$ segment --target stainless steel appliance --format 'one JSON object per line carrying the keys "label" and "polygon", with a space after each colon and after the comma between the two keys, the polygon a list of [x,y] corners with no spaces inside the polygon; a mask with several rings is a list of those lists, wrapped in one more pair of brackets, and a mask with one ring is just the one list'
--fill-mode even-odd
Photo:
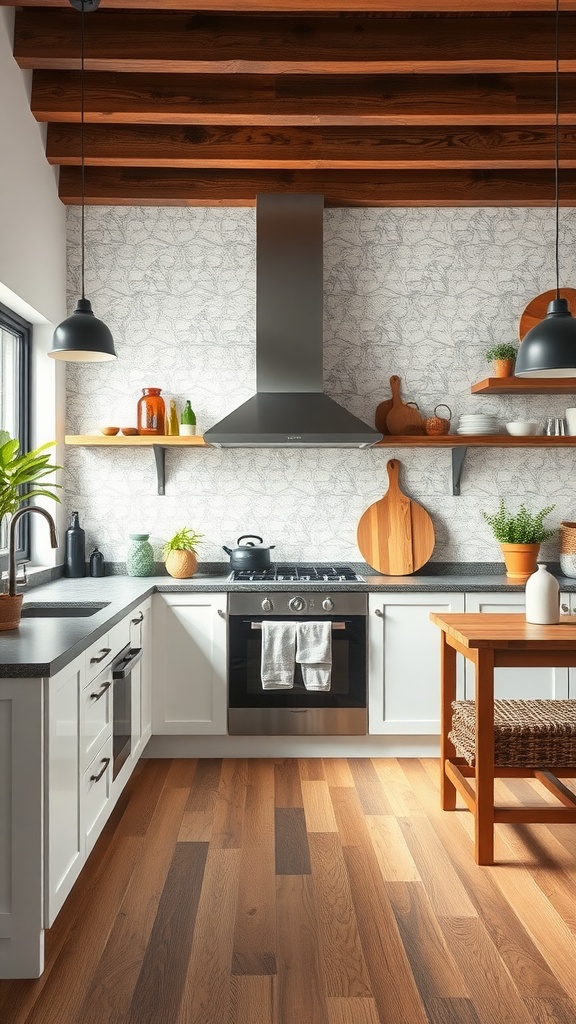
{"label": "stainless steel appliance", "polygon": [[[228,638],[228,733],[235,735],[364,735],[367,731],[367,593],[311,592],[304,589],[297,591],[231,592],[229,599]],[[266,620],[305,621],[329,620],[332,628],[332,662],[330,691],[306,690],[299,666],[295,664],[294,687],[289,689],[263,689],[261,673],[262,642],[261,637],[262,622]]]}
{"label": "stainless steel appliance", "polygon": [[336,583],[345,583],[364,582],[364,578],[346,565],[313,565],[275,564],[265,569],[239,569],[232,572],[229,578],[229,582],[249,583],[253,582],[280,583],[295,582],[303,584],[331,582]]}
{"label": "stainless steel appliance", "polygon": [[117,776],[122,766],[130,755],[132,744],[132,727],[131,672],[142,656],[142,648],[132,648],[128,644],[112,662],[113,710],[113,780]]}

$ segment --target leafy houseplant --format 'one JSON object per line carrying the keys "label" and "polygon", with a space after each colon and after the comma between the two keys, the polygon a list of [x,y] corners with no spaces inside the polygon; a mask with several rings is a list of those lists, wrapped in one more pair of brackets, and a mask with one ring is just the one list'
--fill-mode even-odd
{"label": "leafy houseplant", "polygon": [[517,347],[509,343],[500,343],[493,346],[486,351],[486,360],[493,363],[495,376],[500,377],[506,377],[511,376],[517,356]]}
{"label": "leafy houseplant", "polygon": [[[50,456],[44,453],[47,448],[53,446],[56,442],[49,442],[27,453],[21,454],[19,440],[11,438],[7,431],[0,431],[0,525],[17,511],[23,500],[38,497],[49,497],[59,502],[59,498],[54,491],[61,485],[46,482],[45,478],[61,467],[50,464]],[[22,594],[14,596],[2,593],[0,597],[0,628],[12,628],[19,624]]]}
{"label": "leafy houseplant", "polygon": [[500,499],[499,509],[492,515],[483,511],[481,514],[491,528],[495,539],[501,544],[508,578],[523,583],[537,568],[537,558],[541,542],[552,536],[557,531],[544,527],[544,518],[556,507],[553,505],[547,506],[536,513],[530,513],[522,502],[517,513],[510,513],[505,506],[504,499]]}
{"label": "leafy houseplant", "polygon": [[197,556],[196,547],[203,535],[196,532],[189,528],[184,527],[179,530],[173,536],[163,547],[162,556],[165,561],[168,573],[175,578],[188,578],[194,575],[197,570]]}

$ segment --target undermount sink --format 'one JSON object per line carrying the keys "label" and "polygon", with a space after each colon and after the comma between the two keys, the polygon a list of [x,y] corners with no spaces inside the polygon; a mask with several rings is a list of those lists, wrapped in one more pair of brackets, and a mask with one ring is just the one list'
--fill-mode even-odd
{"label": "undermount sink", "polygon": [[109,602],[99,603],[81,604],[46,603],[24,604],[21,613],[22,618],[32,617],[47,618],[55,618],[88,617],[108,606]]}

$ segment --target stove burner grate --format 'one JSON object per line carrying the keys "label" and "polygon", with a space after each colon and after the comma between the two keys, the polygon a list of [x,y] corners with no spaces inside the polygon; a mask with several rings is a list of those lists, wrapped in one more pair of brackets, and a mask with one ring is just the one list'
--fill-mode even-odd
{"label": "stove burner grate", "polygon": [[232,572],[230,579],[235,582],[264,582],[268,583],[285,582],[312,583],[333,582],[364,582],[363,578],[348,566],[339,564],[335,565],[298,565],[276,564],[265,570],[260,571],[252,570],[236,570]]}

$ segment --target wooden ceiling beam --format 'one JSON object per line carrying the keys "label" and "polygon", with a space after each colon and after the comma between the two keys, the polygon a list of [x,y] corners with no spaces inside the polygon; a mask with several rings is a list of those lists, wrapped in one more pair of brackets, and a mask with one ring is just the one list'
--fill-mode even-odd
{"label": "wooden ceiling beam", "polygon": [[[87,72],[85,76],[85,119],[88,124],[124,124],[315,125],[538,125],[549,125],[554,123],[554,79],[552,75],[468,76],[349,76],[235,75],[232,80],[227,76],[201,75],[131,74]],[[33,74],[31,108],[38,121],[75,122],[80,121],[80,82],[78,72],[40,71]],[[576,78],[562,74],[560,85],[563,124],[576,124]]]}
{"label": "wooden ceiling beam", "polygon": [[[362,169],[420,169],[463,168],[494,169],[522,168],[527,169],[554,167],[554,131],[552,127],[497,128],[468,126],[455,129],[412,127],[274,127],[239,128],[227,126],[114,126],[90,125],[85,128],[85,163],[90,166],[127,167],[289,169],[341,168]],[[49,125],[47,140],[47,158],[51,164],[80,166],[81,140],[80,127],[75,125]],[[576,168],[576,129],[561,127],[560,147],[563,168]]]}
{"label": "wooden ceiling beam", "polygon": [[[130,12],[101,9],[88,20],[86,35],[86,69],[110,72],[228,73],[338,73],[342,74],[407,73],[550,73],[554,68],[554,19],[546,15],[530,14],[503,18],[487,16],[473,17],[428,16],[389,17],[385,15],[357,16],[294,17],[146,12],[135,17]],[[15,19],[14,55],[21,68],[74,70],[79,68],[79,18],[74,10],[19,9]],[[576,15],[567,11],[562,20],[562,71],[576,72]]]}
{"label": "wooden ceiling beam", "polygon": [[[85,176],[85,201],[89,205],[158,206],[253,206],[258,192],[323,193],[327,206],[358,207],[500,207],[552,206],[553,189],[549,171],[426,171],[321,171],[275,172],[208,170],[197,172],[177,169],[101,168],[88,167]],[[62,167],[60,173],[59,195],[64,204],[79,205],[81,191],[81,176],[78,167]],[[562,171],[561,176],[561,205],[576,207],[576,171]]]}
{"label": "wooden ceiling beam", "polygon": [[[249,13],[349,13],[355,10],[368,13],[403,13],[406,9],[406,0],[105,0],[107,9],[144,10],[168,10]],[[556,0],[410,0],[410,10],[419,13],[475,13],[480,12],[497,13],[554,11]],[[18,0],[18,6],[57,8],[69,6],[69,0]],[[576,0],[562,0],[562,10],[576,10]]]}

